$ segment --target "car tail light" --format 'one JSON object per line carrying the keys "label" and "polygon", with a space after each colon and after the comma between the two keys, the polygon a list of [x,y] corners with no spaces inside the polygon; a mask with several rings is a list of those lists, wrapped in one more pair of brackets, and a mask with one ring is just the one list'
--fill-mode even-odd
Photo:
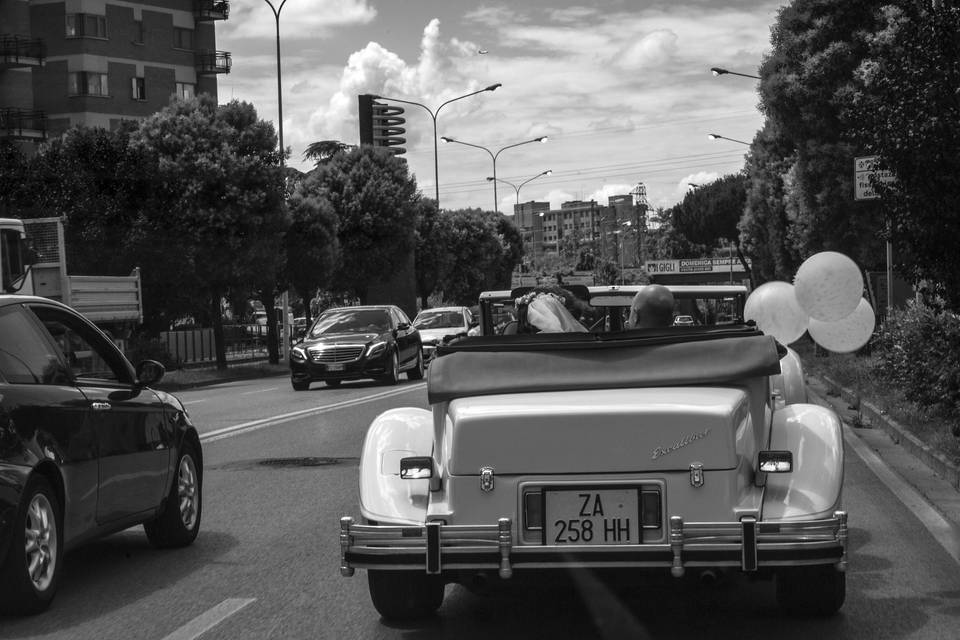
{"label": "car tail light", "polygon": [[542,507],[543,503],[542,498],[542,493],[539,491],[532,491],[523,493],[524,524],[524,528],[528,530],[542,530],[542,524],[543,520]]}
{"label": "car tail light", "polygon": [[660,529],[662,525],[661,495],[659,489],[643,489],[641,492],[641,524],[643,529]]}

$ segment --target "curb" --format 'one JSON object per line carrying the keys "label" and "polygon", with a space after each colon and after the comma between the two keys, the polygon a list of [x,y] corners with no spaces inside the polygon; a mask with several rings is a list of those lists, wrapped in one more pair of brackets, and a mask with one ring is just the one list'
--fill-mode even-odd
{"label": "curb", "polygon": [[897,421],[886,415],[885,411],[868,401],[862,399],[856,391],[842,386],[834,380],[826,376],[817,376],[832,393],[836,394],[852,408],[858,410],[863,419],[886,433],[894,443],[899,445],[923,463],[939,476],[950,484],[954,490],[960,492],[960,467],[932,448]]}

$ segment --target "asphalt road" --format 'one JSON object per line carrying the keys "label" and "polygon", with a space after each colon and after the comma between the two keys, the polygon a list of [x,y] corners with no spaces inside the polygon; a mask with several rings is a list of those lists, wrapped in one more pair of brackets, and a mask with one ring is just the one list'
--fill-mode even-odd
{"label": "asphalt road", "polygon": [[945,520],[872,453],[875,448],[847,427],[845,507],[850,514],[852,552],[846,604],[839,615],[823,620],[787,619],[777,609],[771,583],[730,576],[709,587],[693,580],[662,579],[615,590],[582,574],[570,582],[480,596],[452,585],[437,616],[421,625],[393,626],[383,623],[370,603],[363,570],[351,578],[339,577],[338,518],[356,514],[357,459],[366,426],[377,413],[394,406],[426,406],[425,384],[406,381],[393,388],[360,381],[332,389],[317,384],[308,392],[293,393],[286,378],[267,378],[180,392],[192,417],[203,432],[205,461],[203,522],[197,543],[186,549],[159,552],[148,545],[141,528],[126,531],[68,554],[57,600],[47,613],[26,619],[0,618],[0,638],[192,640],[290,638],[697,638],[956,638],[960,632],[960,537],[954,524]]}

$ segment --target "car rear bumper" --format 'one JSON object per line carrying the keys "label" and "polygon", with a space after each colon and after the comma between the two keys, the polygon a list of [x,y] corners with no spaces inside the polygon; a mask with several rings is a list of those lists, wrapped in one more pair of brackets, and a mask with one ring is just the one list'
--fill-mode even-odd
{"label": "car rear bumper", "polygon": [[740,522],[706,523],[686,523],[679,517],[670,518],[668,543],[606,546],[565,546],[514,544],[513,520],[503,517],[496,525],[450,525],[431,523],[421,526],[360,525],[348,516],[340,519],[341,575],[352,576],[356,568],[388,570],[417,570],[432,574],[461,570],[497,570],[501,578],[511,578],[514,570],[560,568],[618,568],[637,567],[669,569],[674,577],[683,577],[686,567],[729,567],[751,572],[766,569],[806,565],[834,565],[838,571],[846,571],[848,538],[847,513],[838,510],[830,518],[805,521],[756,521],[748,518]]}

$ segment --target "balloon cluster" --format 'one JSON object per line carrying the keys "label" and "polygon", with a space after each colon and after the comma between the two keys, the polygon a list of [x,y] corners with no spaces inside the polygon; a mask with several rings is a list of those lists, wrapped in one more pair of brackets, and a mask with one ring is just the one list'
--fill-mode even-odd
{"label": "balloon cluster", "polygon": [[864,283],[859,269],[853,260],[840,253],[827,251],[815,254],[803,262],[797,271],[793,284],[780,281],[768,282],[755,289],[747,299],[744,310],[744,319],[755,321],[758,328],[787,346],[807,332],[822,348],[839,353],[853,352],[867,343],[875,328],[875,315],[869,302],[862,297]]}

